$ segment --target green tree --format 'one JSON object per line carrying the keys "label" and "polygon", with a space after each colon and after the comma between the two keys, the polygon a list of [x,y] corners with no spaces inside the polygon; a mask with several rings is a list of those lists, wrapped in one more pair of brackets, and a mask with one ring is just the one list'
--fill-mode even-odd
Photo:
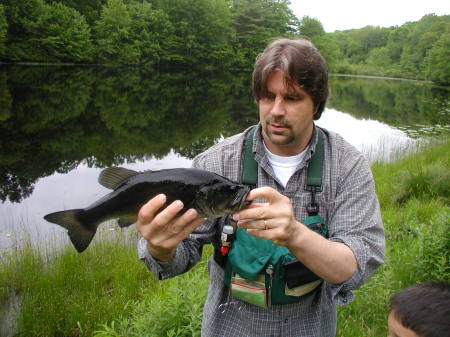
{"label": "green tree", "polygon": [[249,0],[234,0],[232,8],[235,18],[236,40],[236,51],[240,61],[240,65],[247,69],[252,67],[255,58],[264,48],[271,39],[282,36],[287,37],[297,35],[298,20],[289,7],[289,1]]}
{"label": "green tree", "polygon": [[67,7],[59,3],[55,3],[48,5],[41,0],[23,0],[19,1],[7,0],[3,0],[5,3],[6,15],[8,23],[8,34],[6,42],[7,50],[4,57],[10,61],[55,62],[61,61],[70,62],[79,62],[89,60],[89,55],[91,50],[90,33],[89,28],[83,17],[76,10]]}
{"label": "green tree", "polygon": [[95,21],[99,19],[102,6],[106,3],[106,0],[45,0],[49,4],[57,2],[64,4],[68,7],[76,9],[78,12],[84,16],[88,24],[91,26],[95,23]]}
{"label": "green tree", "polygon": [[59,3],[55,3],[46,6],[46,9],[38,19],[36,23],[37,28],[40,33],[40,48],[46,52],[48,56],[48,60],[68,62],[81,62],[91,60],[91,55],[92,47],[90,37],[90,30],[84,18],[76,10]]}
{"label": "green tree", "polygon": [[450,42],[450,33],[448,32],[443,34],[437,42],[433,46],[429,51],[425,59],[424,64],[426,78],[437,83],[445,85],[450,85],[450,48],[449,50]]}
{"label": "green tree", "polygon": [[391,66],[392,62],[392,60],[390,57],[387,47],[378,47],[380,48],[375,48],[370,51],[367,57],[366,61],[367,63],[378,67],[382,67],[385,68]]}
{"label": "green tree", "polygon": [[351,73],[389,76],[420,79],[430,79],[446,83],[448,57],[442,47],[441,36],[450,33],[450,15],[437,16],[429,13],[416,22],[409,22],[399,27],[382,28],[369,26],[364,28],[332,33],[326,35],[334,37],[344,58],[339,63],[339,68]]}
{"label": "green tree", "polygon": [[132,3],[127,6],[131,21],[129,34],[130,42],[139,56],[135,63],[146,64],[158,63],[168,51],[173,34],[173,25],[169,20],[167,14],[160,10],[154,10],[149,3],[144,2],[140,3]]}
{"label": "green tree", "polygon": [[405,41],[407,41],[408,36],[410,32],[410,24],[406,24],[402,26],[391,30],[388,36],[388,40],[386,46],[390,57],[394,63],[399,63],[401,56],[403,52]]}
{"label": "green tree", "polygon": [[234,33],[232,25],[232,17],[228,0],[166,0],[164,1],[156,1],[155,7],[164,11],[167,15],[174,28],[173,34],[168,44],[168,53],[164,56],[167,61],[188,66],[201,65],[207,68],[211,66],[218,66],[223,67],[229,65],[233,58],[234,53],[231,46]]}
{"label": "green tree", "polygon": [[100,18],[96,23],[95,28],[95,33],[97,48],[97,57],[100,62],[107,63],[113,63],[134,64],[139,63],[140,56],[140,52],[136,45],[134,45],[131,35],[132,18],[125,3],[121,0],[108,0],[106,4],[102,7]]}
{"label": "green tree", "polygon": [[2,0],[5,7],[8,24],[8,35],[6,43],[7,50],[6,53],[6,58],[11,61],[45,61],[45,53],[42,53],[39,43],[39,34],[37,22],[45,10],[45,3],[41,0]]}
{"label": "green tree", "polygon": [[341,50],[344,56],[350,59],[352,63],[362,63],[365,59],[370,51],[375,48],[382,47],[386,45],[390,29],[373,26],[367,26],[360,29],[354,29],[346,31],[341,31],[330,34],[339,42]]}
{"label": "green tree", "polygon": [[446,32],[450,32],[450,15],[443,16],[439,17],[434,14],[430,14],[424,16],[421,20],[410,24],[410,29],[407,38],[404,42],[404,47],[400,59],[401,72],[408,77],[417,78],[423,78],[424,60],[428,52],[439,39],[442,34]]}
{"label": "green tree", "polygon": [[163,59],[171,47],[171,42],[173,38],[173,26],[164,10],[154,9],[150,3],[146,2],[139,3],[135,2],[127,4],[122,0],[108,0],[101,12],[100,19],[96,22],[95,29],[95,35],[97,47],[97,58],[99,62],[106,63],[137,64],[149,64],[156,63]]}
{"label": "green tree", "polygon": [[299,33],[303,36],[310,38],[318,37],[322,36],[326,34],[322,24],[318,19],[307,16],[305,16],[300,20],[299,27]]}
{"label": "green tree", "polygon": [[323,26],[319,20],[312,18],[308,16],[304,16],[300,21],[299,25],[299,29],[300,35],[310,39],[313,44],[317,47],[323,56],[326,60],[330,71],[334,71],[336,67],[336,63],[340,55],[340,51],[338,46],[336,42],[332,36],[325,33]]}

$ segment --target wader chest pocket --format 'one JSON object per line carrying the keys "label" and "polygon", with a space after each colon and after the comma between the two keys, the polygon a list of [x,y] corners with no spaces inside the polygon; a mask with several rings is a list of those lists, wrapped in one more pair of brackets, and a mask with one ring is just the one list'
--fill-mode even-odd
{"label": "wader chest pocket", "polygon": [[285,296],[302,296],[310,292],[320,285],[322,281],[320,277],[315,274],[300,262],[298,260],[294,260],[283,264],[284,269],[285,289]]}
{"label": "wader chest pocket", "polygon": [[300,262],[297,260],[287,262],[283,265],[285,273],[284,275],[287,287],[290,289],[319,280],[320,278]]}
{"label": "wader chest pocket", "polygon": [[238,274],[235,274],[231,279],[231,290],[232,296],[246,302],[260,307],[267,308],[270,302],[268,296],[270,296],[266,288],[265,282],[265,278],[263,274],[258,275],[257,280],[249,280],[245,279]]}

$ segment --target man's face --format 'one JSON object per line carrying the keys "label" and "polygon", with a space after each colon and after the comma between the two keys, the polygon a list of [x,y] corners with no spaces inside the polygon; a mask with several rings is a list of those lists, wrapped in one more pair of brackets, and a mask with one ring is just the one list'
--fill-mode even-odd
{"label": "man's face", "polygon": [[401,322],[397,319],[396,315],[394,315],[393,311],[391,311],[388,318],[388,323],[389,333],[388,337],[421,337],[418,335],[412,330],[403,326]]}
{"label": "man's face", "polygon": [[279,71],[274,71],[268,76],[267,83],[267,96],[259,99],[259,112],[264,141],[269,150],[273,153],[282,156],[289,156],[297,154],[303,151],[309,142],[312,134],[313,126],[314,104],[312,98],[300,86],[296,85],[292,88],[287,87],[284,81],[283,73]]}

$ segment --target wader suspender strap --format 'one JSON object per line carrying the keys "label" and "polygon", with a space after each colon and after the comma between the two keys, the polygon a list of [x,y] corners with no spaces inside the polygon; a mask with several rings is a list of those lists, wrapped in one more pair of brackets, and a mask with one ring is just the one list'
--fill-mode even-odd
{"label": "wader suspender strap", "polygon": [[257,128],[255,125],[248,133],[245,144],[245,149],[243,167],[241,182],[242,184],[249,185],[255,187],[257,186],[258,170],[258,164],[254,158],[253,151],[253,140],[255,132]]}
{"label": "wader suspender strap", "polygon": [[307,207],[307,211],[309,216],[314,216],[318,214],[319,210],[319,206],[315,199],[315,193],[322,191],[322,177],[323,173],[324,153],[323,138],[322,133],[318,130],[318,140],[316,146],[315,151],[310,160],[307,170],[307,183],[304,189],[311,192],[311,203]]}
{"label": "wader suspender strap", "polygon": [[[307,168],[307,183],[304,189],[311,192],[311,202],[307,207],[308,216],[314,216],[318,214],[319,210],[319,204],[316,202],[315,193],[322,191],[322,180],[323,170],[324,154],[323,137],[320,131],[318,133],[318,139],[316,149],[311,158]],[[242,184],[251,185],[256,187],[258,174],[258,165],[253,154],[253,140],[257,127],[255,126],[247,134],[245,145],[245,151],[242,175]]]}

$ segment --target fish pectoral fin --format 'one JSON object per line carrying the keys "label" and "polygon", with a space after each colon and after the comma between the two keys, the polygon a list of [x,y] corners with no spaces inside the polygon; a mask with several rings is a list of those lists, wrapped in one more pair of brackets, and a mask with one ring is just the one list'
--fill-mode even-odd
{"label": "fish pectoral fin", "polygon": [[133,218],[122,217],[117,220],[118,226],[122,228],[130,226],[136,222],[136,220],[137,219]]}
{"label": "fish pectoral fin", "polygon": [[132,170],[120,167],[110,167],[101,171],[98,180],[101,185],[107,188],[114,190],[124,182],[135,175],[140,173]]}

